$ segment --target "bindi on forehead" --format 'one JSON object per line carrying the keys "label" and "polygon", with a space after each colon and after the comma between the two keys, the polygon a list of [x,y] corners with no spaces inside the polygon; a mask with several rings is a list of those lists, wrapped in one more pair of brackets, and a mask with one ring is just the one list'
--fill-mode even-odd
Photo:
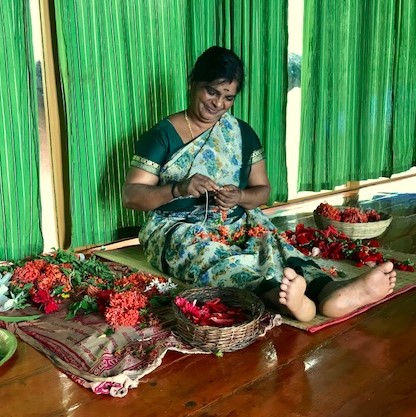
{"label": "bindi on forehead", "polygon": [[207,85],[208,86],[219,92],[231,93],[231,94],[235,95],[237,90],[237,85],[236,81],[229,82],[228,80],[223,80],[215,82],[214,82]]}

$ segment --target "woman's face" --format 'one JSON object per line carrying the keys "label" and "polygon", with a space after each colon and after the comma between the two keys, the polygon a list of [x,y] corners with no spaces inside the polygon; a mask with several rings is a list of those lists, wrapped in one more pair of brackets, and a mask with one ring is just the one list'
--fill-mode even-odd
{"label": "woman's face", "polygon": [[220,80],[209,83],[200,82],[192,85],[190,96],[190,111],[194,117],[205,123],[216,123],[226,111],[230,109],[234,103],[235,98],[237,94],[238,83],[235,80],[231,82]]}

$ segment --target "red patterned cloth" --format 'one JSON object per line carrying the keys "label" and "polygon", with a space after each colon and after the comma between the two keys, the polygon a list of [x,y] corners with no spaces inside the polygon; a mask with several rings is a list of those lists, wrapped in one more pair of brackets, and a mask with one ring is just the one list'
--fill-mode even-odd
{"label": "red patterned cloth", "polygon": [[[167,308],[160,312],[161,324],[143,329],[130,327],[120,327],[113,333],[109,334],[109,328],[102,316],[95,314],[80,316],[72,320],[65,320],[66,311],[63,307],[59,312],[42,316],[38,319],[11,323],[2,321],[0,325],[15,333],[21,339],[48,357],[51,361],[74,381],[98,394],[107,394],[117,397],[122,397],[126,395],[129,389],[137,387],[140,379],[158,367],[162,362],[164,355],[170,350],[186,353],[209,353],[183,343],[172,331],[173,318],[171,309]],[[271,328],[280,324],[280,315],[264,317],[261,337]],[[40,313],[33,309],[18,310],[19,315]]]}

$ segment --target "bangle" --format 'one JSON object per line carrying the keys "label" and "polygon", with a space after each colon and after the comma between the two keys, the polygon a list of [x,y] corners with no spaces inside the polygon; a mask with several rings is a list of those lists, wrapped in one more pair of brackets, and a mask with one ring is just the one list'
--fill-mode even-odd
{"label": "bangle", "polygon": [[171,193],[173,197],[173,198],[177,198],[177,196],[175,196],[174,190],[177,184],[177,182],[173,182],[172,186],[171,187]]}

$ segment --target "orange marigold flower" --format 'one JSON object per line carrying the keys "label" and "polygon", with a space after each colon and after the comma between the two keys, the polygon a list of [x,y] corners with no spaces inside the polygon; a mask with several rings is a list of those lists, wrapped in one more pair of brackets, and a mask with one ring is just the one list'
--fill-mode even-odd
{"label": "orange marigold flower", "polygon": [[39,278],[41,273],[36,264],[35,261],[29,261],[22,267],[17,267],[14,271],[13,276],[11,280],[12,284],[20,286],[20,284],[32,283],[38,278]]}
{"label": "orange marigold flower", "polygon": [[218,227],[218,229],[220,236],[222,236],[227,237],[229,233],[229,231],[228,227],[222,225]]}
{"label": "orange marigold flower", "polygon": [[137,290],[129,290],[122,292],[117,292],[110,295],[110,305],[111,307],[127,309],[140,309],[146,306],[148,301],[146,297]]}
{"label": "orange marigold flower", "polygon": [[222,221],[225,221],[227,219],[228,215],[227,211],[225,210],[221,210],[221,217]]}
{"label": "orange marigold flower", "polygon": [[[129,289],[135,289],[139,291],[143,292],[147,286],[155,277],[155,276],[149,273],[141,272],[137,272],[120,278],[115,281],[115,286],[124,288]],[[162,276],[158,278],[163,280]]]}
{"label": "orange marigold flower", "polygon": [[246,232],[246,228],[244,227],[242,227],[242,228],[233,234],[232,239],[235,241],[239,239],[244,236],[245,236]]}
{"label": "orange marigold flower", "polygon": [[252,237],[262,237],[267,233],[270,231],[262,225],[258,225],[254,227],[251,227],[248,231],[248,235]]}
{"label": "orange marigold flower", "polygon": [[132,309],[127,309],[110,307],[106,309],[105,316],[107,323],[113,326],[134,326],[141,322],[141,318],[138,310]]}

